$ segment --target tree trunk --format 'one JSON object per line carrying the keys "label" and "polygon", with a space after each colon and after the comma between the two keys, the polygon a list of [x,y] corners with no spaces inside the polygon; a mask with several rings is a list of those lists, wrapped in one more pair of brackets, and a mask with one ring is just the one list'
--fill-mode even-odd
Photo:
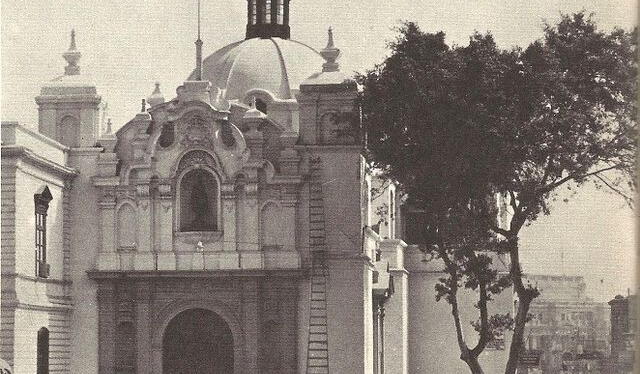
{"label": "tree trunk", "polygon": [[529,308],[531,301],[525,299],[526,296],[522,297],[519,297],[518,303],[513,338],[510,347],[508,362],[505,370],[505,374],[515,374],[518,366],[520,353],[523,346],[524,331]]}
{"label": "tree trunk", "polygon": [[464,360],[465,362],[468,366],[472,374],[484,374],[477,357],[470,357]]}

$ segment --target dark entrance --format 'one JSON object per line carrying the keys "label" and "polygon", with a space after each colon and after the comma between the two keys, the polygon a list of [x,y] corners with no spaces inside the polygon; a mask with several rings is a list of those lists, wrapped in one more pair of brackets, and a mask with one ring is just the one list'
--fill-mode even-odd
{"label": "dark entrance", "polygon": [[190,309],[179,314],[171,320],[165,331],[163,339],[163,374],[233,374],[233,356],[234,352],[232,334],[226,322],[219,316],[213,312],[203,309]]}

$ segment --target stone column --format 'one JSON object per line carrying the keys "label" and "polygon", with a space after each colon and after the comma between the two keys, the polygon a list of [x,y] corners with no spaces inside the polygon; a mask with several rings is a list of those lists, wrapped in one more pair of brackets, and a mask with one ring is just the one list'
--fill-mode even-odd
{"label": "stone column", "polygon": [[98,203],[101,218],[102,234],[102,242],[101,249],[98,255],[96,267],[99,270],[119,270],[120,266],[118,255],[116,251],[115,226],[115,208],[116,204],[115,195],[115,190],[111,187],[103,187],[103,195],[101,199]]}
{"label": "stone column", "polygon": [[152,214],[152,210],[149,192],[149,184],[141,184],[136,186],[137,213],[138,225],[138,237],[137,250],[134,261],[134,270],[155,270],[155,260],[154,255],[151,251],[151,236]]}

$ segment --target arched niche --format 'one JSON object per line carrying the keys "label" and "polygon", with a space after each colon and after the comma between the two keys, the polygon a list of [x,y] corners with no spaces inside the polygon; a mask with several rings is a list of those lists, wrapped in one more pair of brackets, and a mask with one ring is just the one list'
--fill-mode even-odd
{"label": "arched niche", "polygon": [[119,250],[132,250],[136,248],[137,244],[137,215],[134,207],[130,202],[122,203],[117,211],[117,242]]}
{"label": "arched niche", "polygon": [[272,250],[278,250],[282,248],[285,228],[282,223],[282,209],[278,204],[272,201],[269,201],[263,205],[260,214],[261,245],[263,250],[267,251]]}
{"label": "arched niche", "polygon": [[163,354],[162,361],[163,373],[190,373],[197,374],[220,373],[232,374],[234,370],[234,341],[231,329],[225,320],[217,314],[207,309],[196,308],[183,311],[174,317],[169,323],[164,331],[162,344]]}
{"label": "arched niche", "polygon": [[185,169],[179,179],[178,184],[178,230],[182,232],[218,231],[220,224],[220,185],[219,180],[215,172],[209,168],[203,167],[194,167]]}
{"label": "arched niche", "polygon": [[80,139],[80,121],[76,117],[69,115],[62,117],[59,123],[58,130],[58,140],[60,143],[69,147],[78,147]]}
{"label": "arched niche", "polygon": [[233,373],[243,373],[247,372],[247,361],[245,357],[246,340],[245,333],[242,322],[239,318],[234,309],[232,308],[223,301],[218,299],[206,298],[207,299],[187,300],[181,299],[175,300],[159,310],[156,319],[153,324],[153,332],[151,337],[152,359],[151,365],[154,373],[163,373],[163,348],[167,330],[174,319],[178,316],[185,312],[196,309],[202,309],[210,311],[221,318],[230,330],[233,344]]}

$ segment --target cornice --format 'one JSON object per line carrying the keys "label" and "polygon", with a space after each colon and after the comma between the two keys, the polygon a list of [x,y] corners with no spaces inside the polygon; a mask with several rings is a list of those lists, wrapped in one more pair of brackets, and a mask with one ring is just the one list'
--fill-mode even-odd
{"label": "cornice", "polygon": [[2,157],[17,157],[28,161],[32,163],[36,166],[41,167],[65,179],[71,179],[80,173],[77,170],[51,161],[35,153],[28,148],[16,145],[1,146],[1,153]]}

